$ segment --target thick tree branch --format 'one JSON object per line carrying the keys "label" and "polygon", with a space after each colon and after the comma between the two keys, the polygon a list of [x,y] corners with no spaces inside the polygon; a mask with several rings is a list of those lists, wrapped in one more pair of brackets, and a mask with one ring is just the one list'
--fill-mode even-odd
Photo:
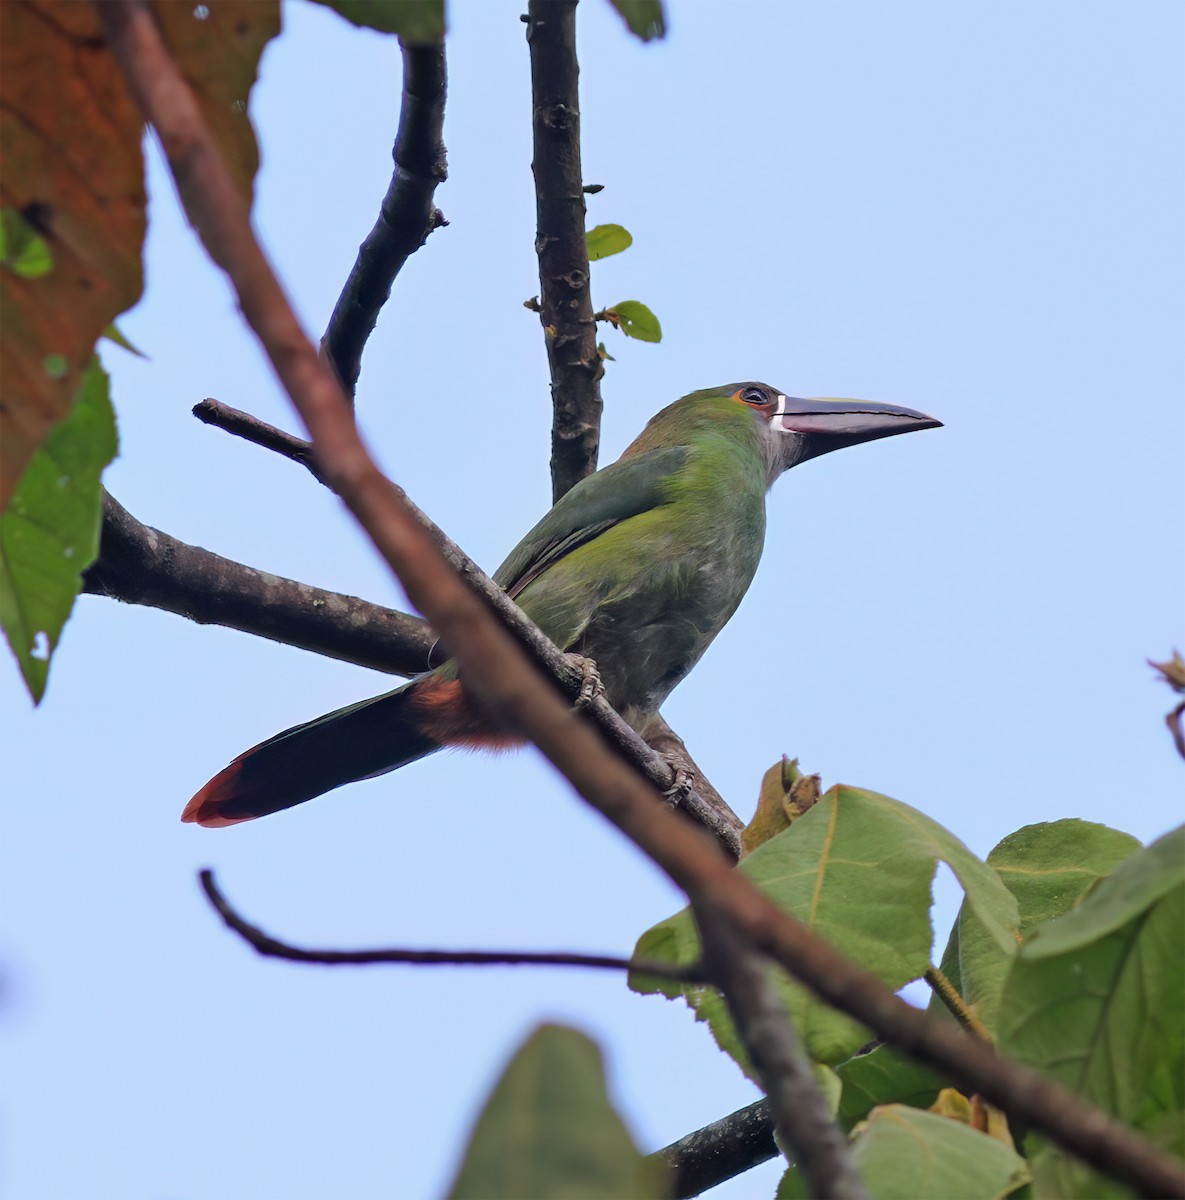
{"label": "thick tree branch", "polygon": [[334,368],[349,395],[353,395],[361,368],[361,355],[396,276],[410,255],[421,247],[432,230],[447,223],[432,202],[436,186],[447,178],[447,161],[442,135],[446,88],[446,69],[444,45],[403,46],[403,91],[399,123],[393,150],[395,169],[376,223],[365,239],[332,314],[322,341],[322,352]]}
{"label": "thick tree branch", "polygon": [[110,45],[139,108],[157,130],[189,217],[214,261],[230,276],[242,310],[312,435],[318,463],[418,606],[450,646],[470,694],[525,732],[589,802],[638,844],[700,906],[717,910],[759,948],[791,971],[819,996],[854,1016],[882,1037],[1097,1167],[1149,1195],[1185,1195],[1185,1168],[1143,1138],[1035,1072],[1007,1063],[957,1028],[927,1019],[789,915],[778,910],[729,864],[703,830],[671,813],[642,775],[624,761],[539,671],[479,597],[456,576],[431,535],[409,510],[399,489],[382,476],[360,440],[346,395],[303,332],[251,231],[246,206],[212,140],[193,96],[170,57],[147,9],[135,0],[95,0]]}
{"label": "thick tree branch", "polygon": [[812,1064],[794,1028],[770,972],[770,965],[718,910],[708,905],[696,905],[694,909],[704,949],[704,963],[715,985],[722,991],[734,1026],[767,1093],[770,1114],[781,1141],[806,1182],[808,1195],[840,1200],[867,1200],[867,1191],[852,1159],[847,1138],[836,1122],[814,1076]]}
{"label": "thick tree branch", "polygon": [[602,404],[599,383],[604,370],[597,348],[590,289],[580,148],[579,71],[575,47],[575,0],[529,0],[527,22],[532,82],[533,169],[537,210],[536,250],[539,263],[541,309],[551,380],[553,411],[551,470],[554,502],[597,467]]}
{"label": "thick tree branch", "polygon": [[668,1184],[672,1200],[687,1200],[774,1157],[779,1153],[774,1137],[769,1101],[763,1099],[685,1136],[649,1157],[660,1160],[666,1165]]}
{"label": "thick tree branch", "polygon": [[84,575],[84,592],[135,604],[157,607],[201,624],[217,624],[377,670],[407,676],[425,670],[434,635],[422,619],[350,596],[269,574],[184,542],[140,522],[105,492],[100,556]]}
{"label": "thick tree branch", "polygon": [[208,900],[227,926],[263,956],[304,963],[335,966],[389,964],[435,966],[513,966],[517,965],[566,966],[640,972],[655,977],[694,982],[703,978],[704,972],[701,966],[680,967],[667,963],[645,962],[618,957],[564,952],[498,951],[451,951],[392,948],[350,951],[298,947],[275,938],[248,922],[234,909],[218,886],[211,870],[203,869],[199,874],[199,882]]}

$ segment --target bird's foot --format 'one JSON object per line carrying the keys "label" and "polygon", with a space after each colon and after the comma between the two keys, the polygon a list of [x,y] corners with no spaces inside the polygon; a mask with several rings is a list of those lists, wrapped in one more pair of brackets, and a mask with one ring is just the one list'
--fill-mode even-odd
{"label": "bird's foot", "polygon": [[685,805],[694,790],[693,777],[683,766],[672,763],[668,760],[673,772],[673,781],[670,787],[665,790],[664,795],[672,807],[681,807]]}
{"label": "bird's foot", "polygon": [[595,699],[604,695],[605,690],[594,660],[588,657],[573,653],[569,653],[565,656],[573,668],[580,671],[582,678],[580,690],[574,702],[574,708],[578,711],[588,707]]}

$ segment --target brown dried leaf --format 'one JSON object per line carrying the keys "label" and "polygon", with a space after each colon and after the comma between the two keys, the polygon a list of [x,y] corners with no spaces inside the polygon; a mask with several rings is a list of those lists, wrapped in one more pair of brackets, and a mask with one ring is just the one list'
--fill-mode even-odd
{"label": "brown dried leaf", "polygon": [[[17,211],[49,245],[53,268],[33,279],[0,268],[0,511],[48,430],[67,414],[100,335],[141,296],[141,252],[146,225],[140,119],[105,43],[92,5],[81,0],[4,0],[0,5],[0,140],[4,155],[0,207]],[[203,5],[161,0],[153,9],[169,47],[192,87],[241,189],[248,198],[259,157],[246,114],[246,103],[264,44],[280,30],[277,0],[208,0]]]}

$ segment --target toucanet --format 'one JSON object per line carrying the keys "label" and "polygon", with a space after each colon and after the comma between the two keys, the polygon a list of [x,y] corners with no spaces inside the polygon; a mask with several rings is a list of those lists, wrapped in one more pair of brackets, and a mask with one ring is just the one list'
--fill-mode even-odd
{"label": "toucanet", "polygon": [[[765,536],[765,492],[786,469],[833,450],[888,436],[939,426],[941,422],[908,408],[851,400],[795,399],[768,385],[750,382],[693,392],[660,411],[616,462],[579,482],[525,535],[493,577],[558,647],[593,660],[609,702],[640,733],[738,608],[757,570]],[[206,784],[185,807],[183,820],[217,828],[286,809],[349,782],[384,774],[445,746],[508,747],[522,739],[470,701],[451,661],[382,696],[367,699],[284,731],[244,752]]]}

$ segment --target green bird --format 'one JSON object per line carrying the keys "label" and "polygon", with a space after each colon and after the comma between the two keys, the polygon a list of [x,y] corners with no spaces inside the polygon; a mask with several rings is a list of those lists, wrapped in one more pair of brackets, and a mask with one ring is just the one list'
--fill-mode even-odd
{"label": "green bird", "polygon": [[[693,392],[660,411],[615,463],[586,478],[567,492],[514,549],[493,577],[554,643],[594,661],[609,702],[640,733],[735,612],[756,572],[764,545],[766,491],[785,470],[832,450],[909,431],[937,427],[941,422],[908,408],[849,400],[795,399],[768,385],[751,382]],[[349,782],[381,775],[449,745],[500,748],[518,744],[522,737],[470,701],[451,661],[393,691],[362,701],[287,730],[244,752],[203,787],[186,806],[182,819],[215,828],[286,809]]]}

